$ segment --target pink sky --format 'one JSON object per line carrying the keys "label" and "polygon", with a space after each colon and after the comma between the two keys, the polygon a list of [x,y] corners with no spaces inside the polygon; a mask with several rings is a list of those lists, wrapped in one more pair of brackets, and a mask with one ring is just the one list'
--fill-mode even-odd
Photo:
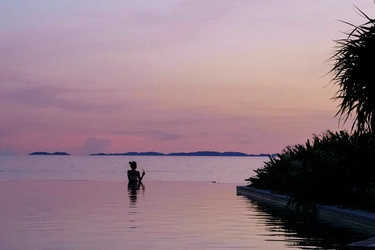
{"label": "pink sky", "polygon": [[326,61],[334,51],[334,40],[345,37],[341,32],[351,29],[338,19],[361,25],[366,20],[356,13],[355,5],[371,16],[375,17],[375,5],[372,0],[293,0],[278,1],[221,0],[99,1],[29,1],[0,1],[0,154],[27,154],[34,151],[64,151],[72,154],[105,153],[116,153],[132,151],[186,152],[204,150],[227,151],[239,151],[247,153],[278,153],[286,146],[304,142],[315,134],[349,128],[351,124],[340,126],[335,115],[339,103],[331,101],[335,91],[326,75],[332,65]]}

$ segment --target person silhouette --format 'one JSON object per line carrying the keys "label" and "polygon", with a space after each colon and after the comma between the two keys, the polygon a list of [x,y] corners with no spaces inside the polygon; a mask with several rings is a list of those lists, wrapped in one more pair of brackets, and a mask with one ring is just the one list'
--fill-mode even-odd
{"label": "person silhouette", "polygon": [[129,197],[132,202],[136,202],[137,198],[137,193],[141,186],[144,191],[144,186],[142,182],[142,180],[145,174],[144,169],[142,175],[141,175],[139,171],[135,170],[137,169],[137,164],[135,161],[131,161],[129,162],[131,169],[132,170],[128,170],[127,174],[129,182],[128,181],[128,185]]}
{"label": "person silhouette", "polygon": [[138,187],[142,185],[142,180],[145,174],[144,170],[142,174],[142,176],[139,171],[135,170],[137,169],[137,164],[135,161],[131,161],[129,162],[131,170],[128,170],[127,174],[129,182],[128,186],[136,186]]}

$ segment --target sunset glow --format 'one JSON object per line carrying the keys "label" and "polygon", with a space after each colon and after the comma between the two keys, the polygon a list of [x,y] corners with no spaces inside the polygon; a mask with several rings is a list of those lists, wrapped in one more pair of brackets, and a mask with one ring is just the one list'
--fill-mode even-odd
{"label": "sunset glow", "polygon": [[0,118],[0,154],[27,154],[34,151],[63,151],[77,155],[93,153],[116,153],[133,151],[186,152],[203,150],[236,151],[247,153],[278,153],[286,146],[304,142],[315,134],[349,128],[351,123],[341,127],[335,114],[339,103],[332,100],[336,89],[330,83],[330,76],[326,74],[332,66],[327,61],[334,51],[334,40],[344,37],[343,33],[351,28],[340,20],[360,25],[366,20],[359,15],[354,6],[363,10],[371,17],[375,17],[375,5],[372,0],[289,1],[194,0],[130,1],[16,1],[0,1]]}

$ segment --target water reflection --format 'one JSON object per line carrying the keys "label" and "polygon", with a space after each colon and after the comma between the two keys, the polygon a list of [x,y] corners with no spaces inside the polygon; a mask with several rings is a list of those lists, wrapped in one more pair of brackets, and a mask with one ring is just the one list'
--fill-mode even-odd
{"label": "water reflection", "polygon": [[362,234],[348,228],[341,227],[337,227],[329,223],[309,217],[303,216],[299,216],[284,209],[275,207],[256,201],[254,201],[246,197],[249,201],[252,207],[261,212],[257,216],[261,223],[265,225],[268,232],[266,235],[258,235],[261,236],[265,236],[273,241],[283,241],[288,247],[302,249],[324,249],[339,250],[348,249],[346,246],[351,243],[366,239],[369,235]]}
{"label": "water reflection", "polygon": [[140,191],[141,190],[144,195],[145,188],[144,184],[140,182],[129,182],[128,185],[128,194],[131,204],[135,204],[137,201],[137,197]]}
{"label": "water reflection", "polygon": [[247,198],[235,195],[235,186],[230,184],[219,184],[192,182],[159,182],[147,181],[147,195],[144,186],[127,186],[128,182],[76,181],[0,181],[0,249],[25,249],[76,250],[109,249],[114,250],[133,249],[142,250],[241,249],[273,250],[314,249],[342,249],[343,244],[357,241],[358,237],[350,231],[326,230],[322,225],[291,218],[277,210],[273,211],[268,207],[251,201]]}

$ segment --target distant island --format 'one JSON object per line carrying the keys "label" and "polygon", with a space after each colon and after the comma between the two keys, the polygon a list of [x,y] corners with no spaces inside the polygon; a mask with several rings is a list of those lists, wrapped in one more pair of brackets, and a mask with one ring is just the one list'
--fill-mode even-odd
{"label": "distant island", "polygon": [[267,157],[271,155],[276,155],[274,154],[247,154],[240,152],[227,152],[207,151],[199,151],[195,152],[182,152],[170,153],[166,154],[158,152],[137,152],[115,153],[104,153],[90,154],[90,156],[233,156],[240,157],[238,156],[249,157]]}
{"label": "distant island", "polygon": [[[151,152],[136,152],[114,153],[100,153],[90,154],[90,156],[222,156],[231,157],[229,156],[238,157],[262,157],[275,156],[278,154],[248,154],[240,152],[226,152],[208,151],[186,152],[180,152],[166,153],[168,154],[163,153],[150,151]],[[68,156],[71,154],[64,152],[56,152],[52,153],[46,152],[33,152],[28,155],[43,155],[64,156]]]}
{"label": "distant island", "polygon": [[46,152],[35,152],[28,154],[31,155],[62,155],[64,156],[71,155],[65,152],[56,152],[52,153]]}

